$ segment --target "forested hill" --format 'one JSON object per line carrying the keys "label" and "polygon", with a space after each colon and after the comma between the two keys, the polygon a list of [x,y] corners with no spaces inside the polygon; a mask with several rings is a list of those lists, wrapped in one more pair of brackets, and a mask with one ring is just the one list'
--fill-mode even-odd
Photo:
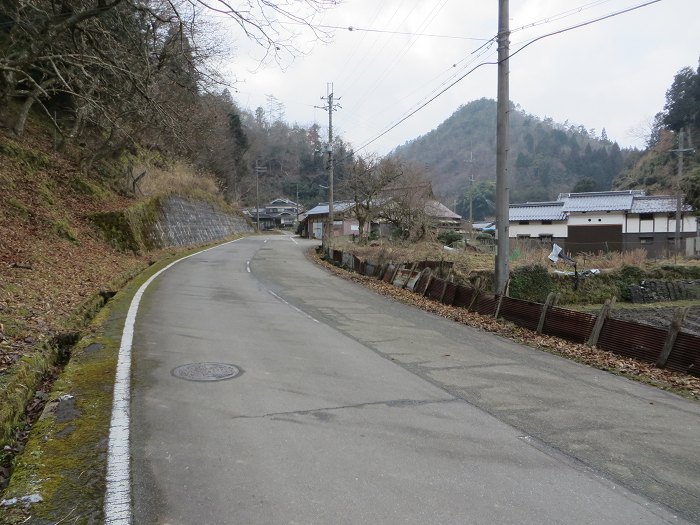
{"label": "forested hill", "polygon": [[[632,151],[621,150],[617,144],[608,140],[604,129],[598,137],[594,130],[588,130],[583,127],[556,123],[550,118],[542,119],[527,113],[518,106],[512,106],[510,116],[510,144],[511,202],[555,199],[560,192],[610,190],[613,180],[623,169],[626,158]],[[462,106],[434,130],[397,148],[394,152],[400,159],[426,166],[431,174],[435,193],[451,202],[460,198],[468,191],[470,173],[476,181],[495,181],[496,164],[496,101],[483,98]]]}
{"label": "forested hill", "polygon": [[675,76],[672,84],[666,93],[666,102],[662,110],[655,117],[647,139],[647,149],[614,181],[614,186],[618,189],[645,187],[650,193],[683,194],[685,201],[693,207],[696,213],[700,213],[700,63],[697,69],[690,67],[683,67]]}

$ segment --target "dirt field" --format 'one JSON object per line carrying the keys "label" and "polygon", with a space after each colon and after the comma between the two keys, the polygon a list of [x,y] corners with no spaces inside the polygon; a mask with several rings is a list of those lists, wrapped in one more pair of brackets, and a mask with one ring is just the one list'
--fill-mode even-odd
{"label": "dirt field", "polygon": [[[623,309],[614,309],[611,315],[614,318],[618,319],[638,322],[661,328],[667,328],[679,308],[678,307],[656,306],[645,308]],[[682,328],[682,331],[698,335],[700,335],[700,304],[691,307]]]}

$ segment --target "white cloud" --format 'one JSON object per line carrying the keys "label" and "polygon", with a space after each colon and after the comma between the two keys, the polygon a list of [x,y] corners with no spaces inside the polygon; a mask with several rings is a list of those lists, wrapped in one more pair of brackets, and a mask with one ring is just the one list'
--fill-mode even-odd
{"label": "white cloud", "polygon": [[[629,130],[662,109],[665,92],[677,71],[684,66],[697,67],[699,50],[697,36],[700,32],[700,3],[696,0],[666,0],[638,10],[538,41],[511,58],[510,92],[512,100],[531,113],[607,131],[610,138],[624,145],[641,145],[640,139],[629,136]],[[287,119],[306,125],[315,121],[324,126],[328,117],[314,106],[322,104],[327,82],[332,82],[342,107],[334,116],[334,127],[356,147],[369,141],[444,86],[443,82],[459,71],[479,45],[479,41],[337,30],[331,43],[310,45],[308,55],[298,57],[283,70],[272,66],[258,69],[253,45],[239,38],[239,53],[228,66],[239,80],[237,99],[245,108],[265,107],[266,94],[272,94],[285,105]],[[403,1],[348,0],[322,16],[322,23],[337,26],[470,37],[491,38],[497,31],[497,2],[470,2],[453,0]],[[463,104],[478,97],[496,97],[496,66],[483,66],[412,117],[369,147],[383,154],[400,144],[431,130]],[[610,0],[594,2],[582,0],[524,0],[511,2],[511,30],[571,10],[569,16],[512,33],[512,51],[531,38],[641,3],[636,0]],[[496,60],[494,45],[481,60]],[[574,8],[593,4],[590,8],[575,13]]]}

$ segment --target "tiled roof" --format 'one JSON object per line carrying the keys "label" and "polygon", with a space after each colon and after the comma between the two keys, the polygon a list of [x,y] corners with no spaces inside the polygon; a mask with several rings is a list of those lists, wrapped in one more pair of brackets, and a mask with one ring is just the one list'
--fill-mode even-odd
{"label": "tiled roof", "polygon": [[535,203],[513,204],[509,206],[509,221],[535,220],[553,220],[560,221],[566,219],[566,214],[563,210],[564,202],[539,202]]}
{"label": "tiled roof", "polygon": [[[319,215],[325,215],[329,213],[329,207],[328,203],[321,203],[306,212],[306,216]],[[350,201],[338,201],[333,204],[334,213],[340,213],[346,211],[354,206],[354,202]]]}
{"label": "tiled roof", "polygon": [[[630,213],[652,213],[675,212],[677,205],[677,198],[674,196],[640,196],[634,198],[630,211]],[[683,205],[683,211],[692,211],[692,207],[688,205]]]}
{"label": "tiled roof", "polygon": [[618,192],[610,191],[612,192],[598,192],[561,194],[558,199],[564,202],[563,212],[603,211],[618,211],[629,210],[636,195],[643,195],[643,192],[624,191]]}

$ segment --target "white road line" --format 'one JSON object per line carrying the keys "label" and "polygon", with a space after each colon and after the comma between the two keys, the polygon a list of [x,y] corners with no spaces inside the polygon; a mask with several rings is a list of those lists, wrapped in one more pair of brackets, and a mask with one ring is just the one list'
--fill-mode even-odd
{"label": "white road line", "polygon": [[141,299],[148,286],[162,273],[181,261],[210,250],[239,240],[232,241],[185,256],[171,263],[157,272],[144,282],[135,294],[131,302],[124,325],[116,370],[109,438],[105,499],[104,505],[105,519],[104,523],[110,525],[132,525],[130,455],[130,396],[131,354],[136,317]]}
{"label": "white road line", "polygon": [[315,322],[320,324],[320,321],[319,321],[307,313],[293,305],[272,291],[268,290],[269,293],[283,303],[308,318]]}
{"label": "white road line", "polygon": [[246,261],[246,269],[247,273],[251,273],[250,265],[250,261],[248,261],[250,260]]}
{"label": "white road line", "polygon": [[295,237],[291,237],[291,236],[289,237],[291,241],[295,244],[299,244],[298,243],[294,238]]}

